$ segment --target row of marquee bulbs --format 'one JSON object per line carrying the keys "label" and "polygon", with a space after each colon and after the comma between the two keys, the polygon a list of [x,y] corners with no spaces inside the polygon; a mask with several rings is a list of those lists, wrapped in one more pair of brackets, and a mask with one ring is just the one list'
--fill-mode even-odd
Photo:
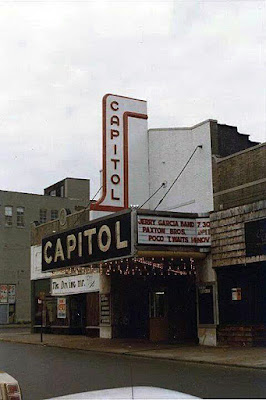
{"label": "row of marquee bulbs", "polygon": [[71,267],[53,272],[53,275],[74,275],[94,273],[99,273],[102,275],[110,275],[114,273],[122,275],[138,275],[142,276],[157,275],[195,275],[196,270],[193,257],[187,260],[179,259],[178,265],[175,265],[176,263],[173,258],[167,259],[161,256],[160,262],[158,258],[146,258],[142,257],[140,258],[128,258],[106,262],[95,265],[76,267]]}

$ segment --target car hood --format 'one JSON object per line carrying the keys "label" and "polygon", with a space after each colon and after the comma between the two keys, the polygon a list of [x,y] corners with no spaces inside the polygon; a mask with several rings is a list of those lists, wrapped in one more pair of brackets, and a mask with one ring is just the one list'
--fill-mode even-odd
{"label": "car hood", "polygon": [[144,399],[199,399],[197,397],[177,391],[160,388],[156,387],[139,386],[127,387],[84,392],[82,393],[72,394],[45,400],[69,400],[102,399],[133,399],[137,400]]}

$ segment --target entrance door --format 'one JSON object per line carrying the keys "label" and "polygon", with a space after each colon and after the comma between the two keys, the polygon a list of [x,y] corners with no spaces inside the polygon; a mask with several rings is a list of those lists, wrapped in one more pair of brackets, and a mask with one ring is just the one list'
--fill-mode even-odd
{"label": "entrance door", "polygon": [[1,304],[0,307],[0,324],[8,324],[9,320],[9,305],[7,304]]}
{"label": "entrance door", "polygon": [[71,331],[74,333],[80,334],[85,332],[86,320],[86,295],[84,294],[78,294],[70,297],[70,321]]}
{"label": "entrance door", "polygon": [[155,342],[160,341],[168,341],[168,327],[167,304],[167,294],[165,290],[159,290],[150,292],[150,340]]}
{"label": "entrance door", "polygon": [[182,276],[171,280],[168,285],[168,307],[169,329],[169,340],[177,342],[197,341],[197,328],[196,305],[196,290],[194,280],[190,279],[190,277]]}
{"label": "entrance door", "polygon": [[148,337],[149,309],[149,292],[145,281],[132,276],[114,276],[112,283],[112,299],[114,318],[113,316],[114,332],[114,337],[146,339]]}

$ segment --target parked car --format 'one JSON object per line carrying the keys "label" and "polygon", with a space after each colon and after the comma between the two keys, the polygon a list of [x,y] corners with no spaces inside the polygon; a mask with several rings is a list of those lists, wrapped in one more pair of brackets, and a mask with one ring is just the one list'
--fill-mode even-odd
{"label": "parked car", "polygon": [[20,387],[18,383],[18,381],[8,374],[6,372],[0,371],[0,400],[22,400],[22,396]]}
{"label": "parked car", "polygon": [[137,386],[127,387],[84,392],[83,393],[73,394],[58,397],[46,400],[82,400],[101,399],[105,400],[110,399],[132,399],[136,400],[145,399],[198,399],[200,398],[191,395],[172,390],[155,387]]}

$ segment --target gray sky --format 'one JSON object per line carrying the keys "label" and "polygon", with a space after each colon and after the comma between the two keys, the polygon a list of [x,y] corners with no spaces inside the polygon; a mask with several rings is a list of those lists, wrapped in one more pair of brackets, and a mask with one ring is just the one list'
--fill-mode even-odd
{"label": "gray sky", "polygon": [[251,139],[257,141],[266,141],[265,123],[266,119],[265,83],[266,1],[247,1],[155,1],[77,1],[33,1],[0,1],[0,109],[1,155],[0,189],[37,193],[43,193],[43,188],[66,177],[92,178],[91,196],[99,189],[99,170],[101,166],[101,124],[102,116],[101,103],[104,93],[112,93],[148,100],[148,128],[190,126],[209,118],[217,119],[221,123],[238,126],[239,132],[249,134]]}

